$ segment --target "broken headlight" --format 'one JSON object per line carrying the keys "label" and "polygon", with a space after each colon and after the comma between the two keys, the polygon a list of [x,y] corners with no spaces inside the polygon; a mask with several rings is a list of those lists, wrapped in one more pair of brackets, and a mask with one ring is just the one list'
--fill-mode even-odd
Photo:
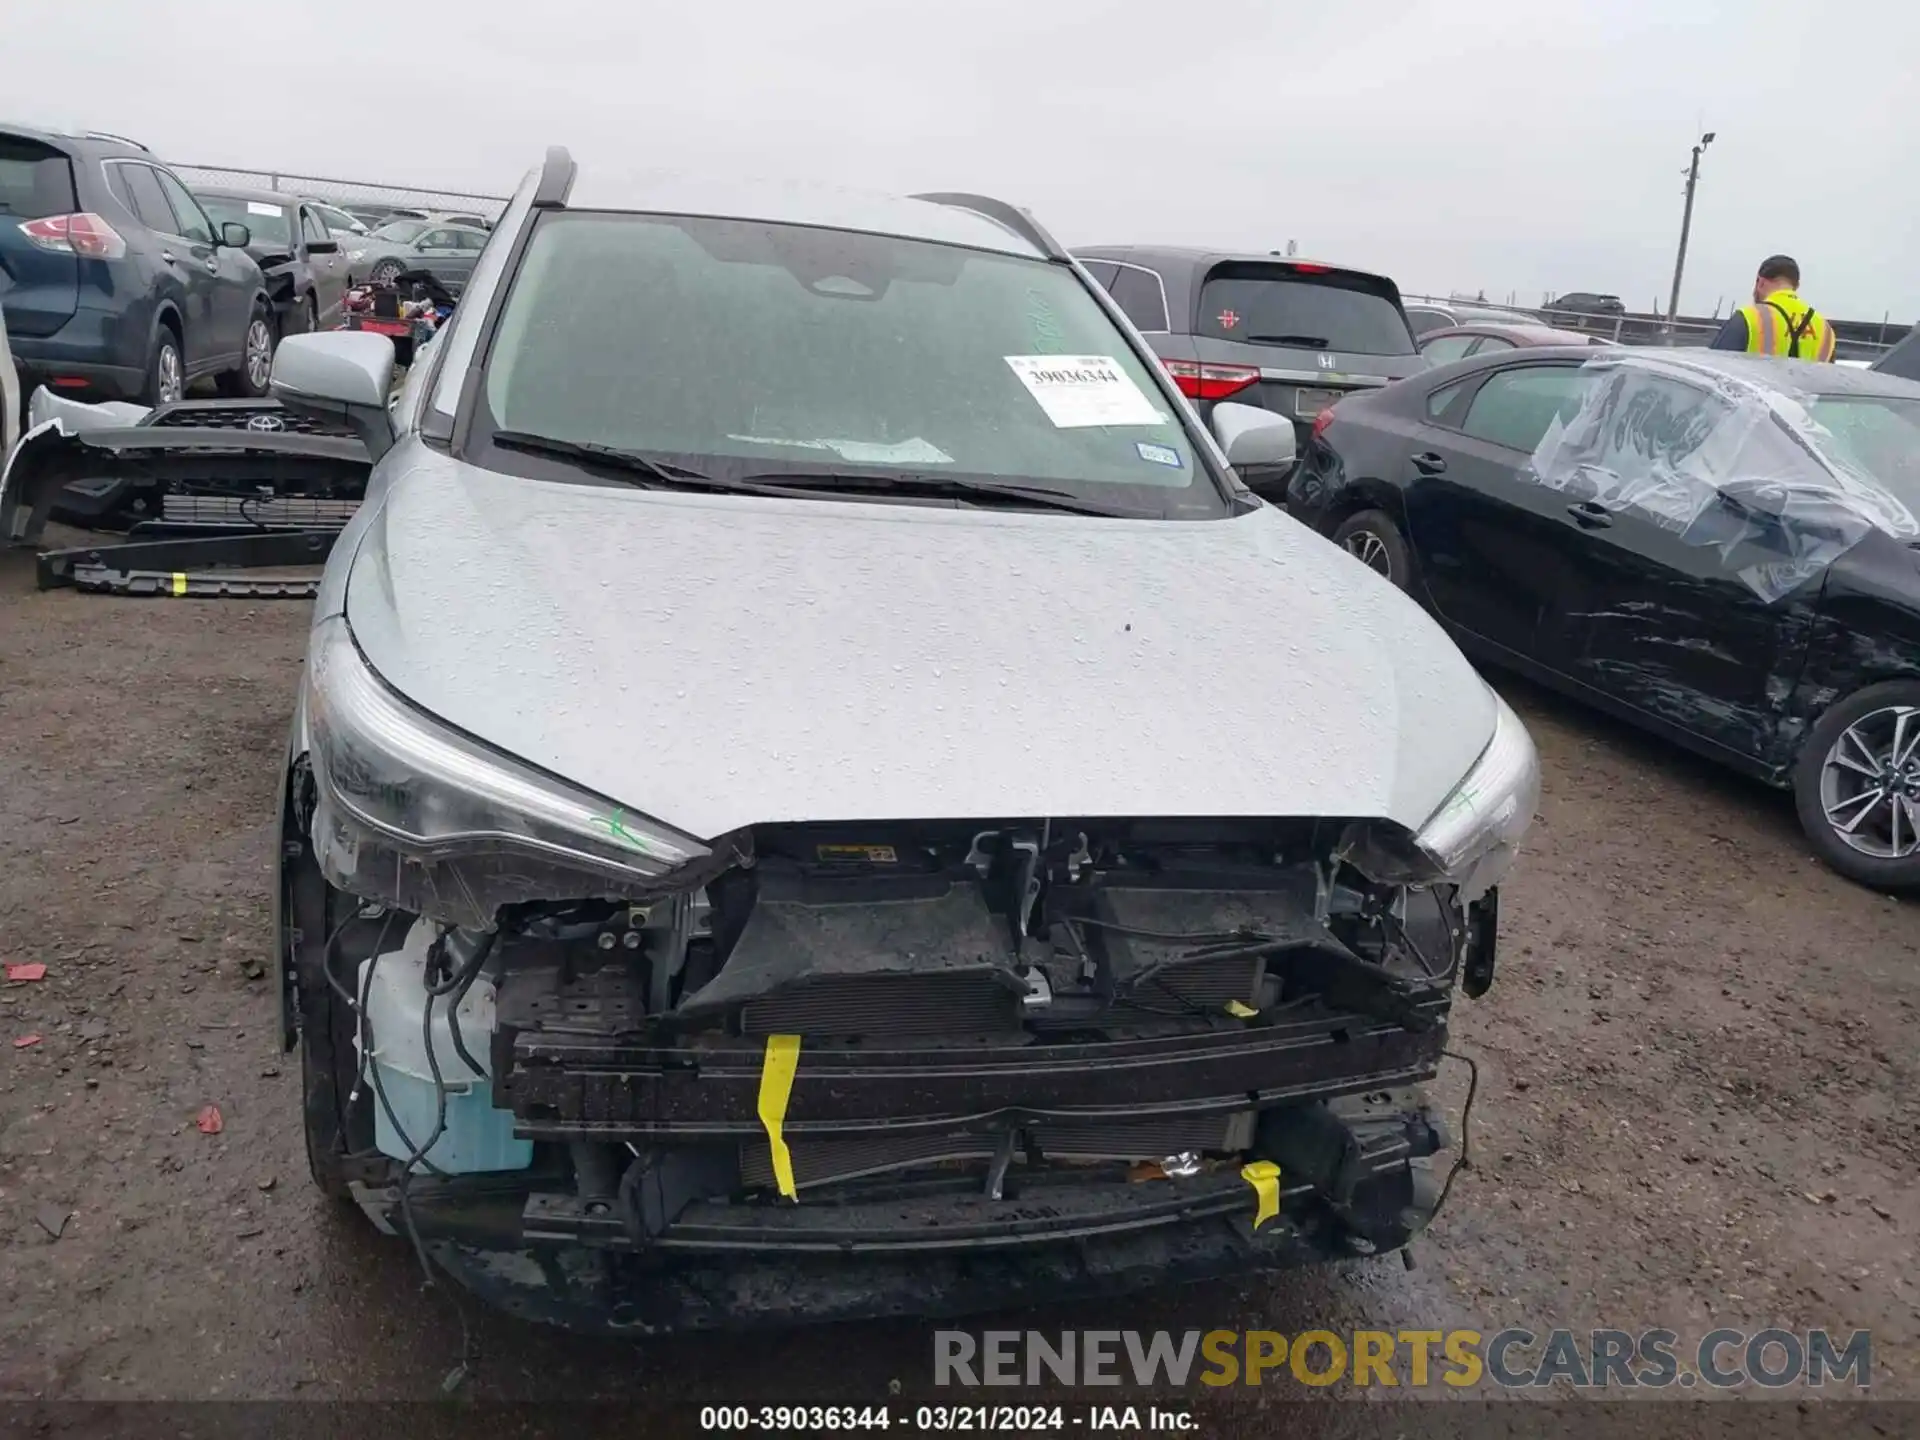
{"label": "broken headlight", "polygon": [[316,631],[304,695],[310,760],[317,791],[313,831],[317,855],[330,881],[343,889],[455,924],[489,929],[498,906],[532,899],[647,896],[672,887],[673,874],[711,852],[699,842],[535,770],[440,724],[389,690],[360,655],[344,617],[333,617]]}
{"label": "broken headlight", "polygon": [[1501,879],[1510,868],[1521,841],[1532,822],[1541,791],[1537,752],[1525,726],[1497,694],[1493,694],[1495,721],[1494,733],[1472,769],[1416,834],[1409,836],[1403,829],[1372,823],[1352,827],[1342,841],[1341,856],[1371,879],[1384,884],[1452,883],[1460,888],[1464,900],[1472,902]]}

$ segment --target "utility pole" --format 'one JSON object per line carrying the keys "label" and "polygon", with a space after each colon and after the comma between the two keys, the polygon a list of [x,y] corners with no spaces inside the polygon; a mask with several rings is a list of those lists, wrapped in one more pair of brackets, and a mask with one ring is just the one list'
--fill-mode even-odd
{"label": "utility pole", "polygon": [[1667,330],[1671,333],[1677,314],[1687,249],[1689,243],[1691,220],[1702,154],[1715,138],[1715,132],[1706,132],[1692,148],[1690,166],[1687,176],[1682,224],[1667,320]]}

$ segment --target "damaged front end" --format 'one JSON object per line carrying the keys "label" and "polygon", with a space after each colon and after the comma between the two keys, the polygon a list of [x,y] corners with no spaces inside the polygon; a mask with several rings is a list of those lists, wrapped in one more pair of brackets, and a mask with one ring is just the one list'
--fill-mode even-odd
{"label": "damaged front end", "polygon": [[274,400],[185,400],[151,409],[117,402],[94,405],[67,400],[42,388],[32,398],[28,428],[0,471],[0,544],[36,545],[49,519],[87,529],[149,537],[243,532],[339,530],[364,499],[371,463],[364,444],[342,429],[286,411]]}
{"label": "damaged front end", "polygon": [[762,825],[705,844],[608,805],[440,727],[384,688],[337,618],[320,627],[284,818],[288,976],[307,1028],[306,996],[354,997],[340,1093],[356,1092],[363,1113],[340,1133],[357,1200],[386,1229],[412,1228],[456,1274],[497,1303],[542,1320],[643,1331],[896,1313],[945,1314],[1399,1249],[1428,1224],[1440,1193],[1427,1163],[1448,1141],[1420,1087],[1437,1071],[1455,985],[1481,993],[1492,978],[1498,868],[1532,815],[1532,748],[1506,710],[1489,758],[1420,834],[1358,818],[973,817]]}

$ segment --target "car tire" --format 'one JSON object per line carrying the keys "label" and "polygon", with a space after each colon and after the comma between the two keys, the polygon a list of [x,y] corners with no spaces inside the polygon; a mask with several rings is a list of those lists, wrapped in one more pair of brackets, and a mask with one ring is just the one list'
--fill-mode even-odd
{"label": "car tire", "polygon": [[179,338],[170,327],[162,324],[157,331],[150,354],[141,402],[155,407],[176,402],[185,396],[184,361]]}
{"label": "car tire", "polygon": [[1793,773],[1793,793],[1800,822],[1818,858],[1847,878],[1882,891],[1920,889],[1920,709],[1920,680],[1894,680],[1866,687],[1831,706],[1808,733]]}
{"label": "car tire", "polygon": [[332,1066],[338,1049],[318,1034],[330,1026],[332,1013],[345,1008],[329,999],[306,1011],[300,1037],[301,1070],[303,1079],[304,1140],[309,1171],[315,1186],[330,1199],[345,1201],[352,1199],[345,1157],[338,1139],[342,1128],[337,1109],[344,1098]]}
{"label": "car tire", "polygon": [[317,333],[319,329],[319,315],[317,299],[314,295],[310,294],[305,297],[303,308],[304,333]]}
{"label": "car tire", "polygon": [[1363,564],[1403,590],[1409,589],[1411,578],[1411,556],[1406,542],[1393,518],[1380,509],[1367,509],[1349,516],[1332,531],[1331,540]]}
{"label": "car tire", "polygon": [[390,258],[381,260],[369,271],[368,282],[375,285],[391,285],[403,271],[405,267],[400,261]]}
{"label": "car tire", "polygon": [[264,304],[256,302],[243,341],[243,357],[240,367],[220,376],[219,389],[223,395],[242,398],[263,398],[270,393],[270,379],[276,332],[272,314]]}

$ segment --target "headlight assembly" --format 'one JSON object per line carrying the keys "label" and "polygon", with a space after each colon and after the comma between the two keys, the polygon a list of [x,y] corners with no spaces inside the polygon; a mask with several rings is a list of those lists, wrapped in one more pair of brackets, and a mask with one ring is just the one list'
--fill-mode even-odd
{"label": "headlight assembly", "polygon": [[1458,886],[1469,903],[1498,882],[1512,866],[1520,842],[1531,825],[1541,792],[1537,752],[1522,722],[1496,694],[1494,733],[1466,777],[1415,834],[1373,823],[1352,827],[1342,842],[1342,857],[1376,882],[1391,884],[1449,883]]}
{"label": "headlight assembly", "polygon": [[317,801],[312,834],[323,870],[335,886],[436,919],[474,928],[490,928],[498,906],[527,900],[593,897],[642,898],[682,888],[681,873],[713,857],[709,847],[600,797],[561,782],[438,723],[390,691],[361,657],[344,617],[333,617],[316,631],[306,683],[306,722]]}

